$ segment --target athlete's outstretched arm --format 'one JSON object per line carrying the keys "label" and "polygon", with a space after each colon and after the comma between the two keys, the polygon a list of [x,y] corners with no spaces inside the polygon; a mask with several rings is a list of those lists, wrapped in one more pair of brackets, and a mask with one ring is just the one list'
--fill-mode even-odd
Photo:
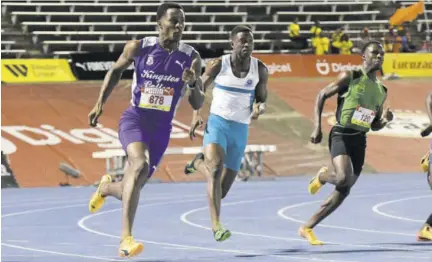
{"label": "athlete's outstretched arm", "polygon": [[[213,59],[207,63],[205,71],[203,74],[202,79],[202,86],[203,96],[204,94],[203,103],[205,99],[205,93],[206,91],[211,85],[214,81],[216,77],[219,73],[221,69],[222,62],[221,58],[215,58],[217,59]],[[190,137],[191,141],[195,136],[195,129],[200,126],[202,125],[203,121],[202,122],[202,117],[200,115],[200,109],[196,110],[194,110],[193,113],[192,121],[189,132]]]}
{"label": "athlete's outstretched arm", "polygon": [[201,77],[202,61],[200,56],[198,52],[194,52],[192,59],[191,69],[185,70],[183,77],[191,78],[186,82],[189,86],[190,93],[189,98],[189,102],[193,109],[197,110],[201,108],[204,101],[205,96],[203,92],[203,83]]}
{"label": "athlete's outstretched arm", "polygon": [[429,117],[430,122],[428,126],[424,129],[422,130],[421,135],[422,136],[424,137],[430,135],[428,134],[432,133],[432,91],[426,98],[426,107],[427,113]]}
{"label": "athlete's outstretched arm", "polygon": [[259,115],[263,114],[266,108],[267,94],[268,72],[268,70],[264,63],[263,64],[260,60],[258,63],[259,79],[259,81],[255,89],[255,102],[253,108],[253,112],[252,119],[258,119]]}
{"label": "athlete's outstretched arm", "polygon": [[315,119],[315,129],[311,137],[311,143],[320,143],[322,138],[321,123],[321,117],[324,106],[325,100],[333,96],[338,93],[343,93],[348,90],[349,83],[351,78],[351,72],[347,71],[339,74],[336,80],[328,85],[319,92],[316,98],[314,111]]}
{"label": "athlete's outstretched arm", "polygon": [[132,40],[134,41],[128,41],[125,46],[122,53],[112,67],[105,76],[100,92],[97,102],[93,109],[89,115],[89,124],[94,127],[97,125],[97,121],[101,114],[103,110],[103,106],[106,102],[109,96],[113,90],[120,80],[123,72],[128,68],[133,61],[139,47],[139,41]]}

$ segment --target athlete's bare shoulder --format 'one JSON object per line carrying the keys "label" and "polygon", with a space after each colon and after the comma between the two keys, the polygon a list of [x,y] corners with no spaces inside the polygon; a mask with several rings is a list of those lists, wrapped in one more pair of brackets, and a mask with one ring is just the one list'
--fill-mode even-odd
{"label": "athlete's bare shoulder", "polygon": [[267,69],[267,67],[260,59],[254,58],[257,59],[259,68],[263,68]]}
{"label": "athlete's bare shoulder", "polygon": [[123,54],[122,55],[129,60],[133,60],[133,59],[137,54],[140,47],[140,40],[130,40],[126,42],[126,43],[123,50]]}
{"label": "athlete's bare shoulder", "polygon": [[134,61],[134,59],[138,53],[139,47],[139,41],[133,40],[129,40],[125,45],[121,54],[118,58],[116,62],[114,64],[111,69],[112,71],[121,73],[122,72],[128,68],[130,64]]}
{"label": "athlete's bare shoulder", "polygon": [[125,46],[129,46],[131,47],[138,48],[140,44],[140,40],[131,40],[127,41]]}
{"label": "athlete's bare shoulder", "polygon": [[260,76],[267,75],[268,75],[268,69],[267,67],[261,60],[257,59],[258,61],[258,71],[260,75]]}

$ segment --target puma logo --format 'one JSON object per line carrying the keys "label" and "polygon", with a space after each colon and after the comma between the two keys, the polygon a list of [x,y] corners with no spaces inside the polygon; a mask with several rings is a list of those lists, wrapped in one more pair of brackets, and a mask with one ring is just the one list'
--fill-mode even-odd
{"label": "puma logo", "polygon": [[184,67],[183,69],[185,61],[182,62],[184,63],[181,63],[177,60],[174,62],[179,65],[183,71]]}

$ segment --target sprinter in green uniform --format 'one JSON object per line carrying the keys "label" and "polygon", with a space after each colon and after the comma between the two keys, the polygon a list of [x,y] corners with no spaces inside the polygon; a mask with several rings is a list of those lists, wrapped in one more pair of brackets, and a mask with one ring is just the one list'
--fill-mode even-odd
{"label": "sprinter in green uniform", "polygon": [[377,78],[376,74],[382,67],[384,56],[383,46],[378,41],[372,41],[364,45],[362,51],[363,65],[361,69],[357,70],[342,72],[336,81],[330,84],[320,91],[317,97],[315,107],[315,128],[311,136],[311,142],[317,144],[322,141],[321,116],[325,101],[329,98],[337,94],[337,105],[336,118],[337,122],[333,127],[329,136],[329,148],[333,163],[334,171],[330,173],[326,167],[321,168],[318,173],[309,183],[309,193],[316,194],[321,187],[327,183],[335,185],[334,191],[315,214],[304,224],[299,228],[299,234],[313,245],[324,244],[314,235],[313,228],[335,210],[349,194],[351,188],[355,183],[361,173],[365,158],[367,132],[380,130],[393,118],[393,114],[388,108],[384,111],[383,106],[387,96],[387,89]]}

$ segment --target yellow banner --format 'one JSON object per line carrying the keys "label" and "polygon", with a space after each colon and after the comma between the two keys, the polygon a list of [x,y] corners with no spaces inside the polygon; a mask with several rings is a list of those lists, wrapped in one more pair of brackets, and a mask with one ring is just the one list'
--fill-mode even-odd
{"label": "yellow banner", "polygon": [[419,53],[411,54],[413,53],[405,54],[397,53],[393,54],[388,52],[385,57],[383,68],[385,74],[395,73],[399,76],[404,77],[432,77],[432,53]]}
{"label": "yellow banner", "polygon": [[1,77],[1,81],[8,83],[26,83],[49,82],[66,82],[77,81],[66,59],[2,59],[1,62],[2,66]]}

